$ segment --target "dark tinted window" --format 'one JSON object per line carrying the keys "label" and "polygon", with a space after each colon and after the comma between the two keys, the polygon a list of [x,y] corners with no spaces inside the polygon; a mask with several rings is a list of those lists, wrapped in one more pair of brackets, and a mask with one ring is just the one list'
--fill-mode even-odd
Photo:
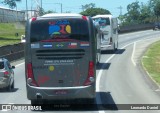
{"label": "dark tinted window", "polygon": [[109,18],[98,18],[94,19],[96,23],[97,21],[101,27],[102,26],[110,25],[110,21]]}
{"label": "dark tinted window", "polygon": [[0,62],[0,69],[3,69],[4,67],[4,62]]}
{"label": "dark tinted window", "polygon": [[101,26],[103,26],[110,25],[110,22],[109,18],[101,18],[99,22]]}
{"label": "dark tinted window", "polygon": [[61,20],[53,19],[50,19],[46,20],[37,20],[32,22],[31,25],[31,42],[43,41],[44,40],[65,39],[72,39],[84,41],[89,41],[89,33],[88,24],[86,20],[80,19],[65,19]]}

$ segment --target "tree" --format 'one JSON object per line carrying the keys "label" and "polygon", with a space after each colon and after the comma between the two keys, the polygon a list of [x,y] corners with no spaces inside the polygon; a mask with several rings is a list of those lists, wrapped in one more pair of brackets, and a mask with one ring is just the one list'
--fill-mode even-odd
{"label": "tree", "polygon": [[134,2],[128,5],[127,8],[128,14],[128,18],[127,18],[129,22],[130,22],[133,23],[131,22],[136,23],[134,22],[138,23],[139,23],[138,20],[139,22],[140,12],[140,6],[138,1]]}
{"label": "tree", "polygon": [[45,14],[45,12],[43,8],[39,8],[38,14],[39,13],[38,15],[41,16]]}
{"label": "tree", "polygon": [[87,16],[92,16],[90,17],[100,14],[111,14],[110,11],[107,10],[102,8],[88,8],[88,9],[80,13],[81,14]]}
{"label": "tree", "polygon": [[43,13],[47,14],[52,13],[58,13],[55,11],[49,10]]}
{"label": "tree", "polygon": [[157,16],[157,19],[160,15],[160,1],[157,1],[157,2],[154,8],[155,15]]}
{"label": "tree", "polygon": [[82,5],[82,7],[83,11],[84,11],[90,8],[95,8],[95,4],[93,3],[89,3],[91,4]]}
{"label": "tree", "polygon": [[150,0],[149,2],[151,10],[152,10],[152,13],[155,14],[153,15],[157,17],[157,20],[154,21],[157,21],[159,16],[160,16],[160,0]]}
{"label": "tree", "polygon": [[6,5],[9,5],[10,8],[13,9],[16,7],[17,7],[16,2],[21,2],[21,0],[4,0],[2,3]]}
{"label": "tree", "polygon": [[132,3],[127,6],[127,11],[129,11],[125,14],[119,17],[119,18],[123,23],[123,25],[137,24],[146,23],[152,23],[156,21],[160,21],[160,0],[149,0],[148,3],[144,4],[143,1],[140,6],[138,1]]}
{"label": "tree", "polygon": [[151,22],[152,12],[149,5],[147,4],[143,4],[142,2],[140,10],[140,15],[139,20],[143,23],[150,23]]}

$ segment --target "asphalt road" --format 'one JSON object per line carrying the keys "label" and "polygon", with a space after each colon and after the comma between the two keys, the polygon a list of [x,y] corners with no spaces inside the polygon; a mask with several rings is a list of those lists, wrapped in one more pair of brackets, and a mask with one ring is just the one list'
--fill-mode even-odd
{"label": "asphalt road", "polygon": [[[111,113],[150,113],[158,113],[160,112],[160,88],[153,82],[151,80],[141,67],[140,59],[144,52],[147,47],[152,43],[160,39],[160,31],[155,31],[149,30],[145,31],[130,33],[119,35],[119,48],[117,52],[113,54],[106,52],[102,52],[101,62],[99,66],[98,65],[97,70],[96,101],[97,105],[92,108],[91,106],[85,106],[80,110],[72,110],[72,109],[64,111],[60,110],[32,111],[8,111],[4,110],[0,112],[4,112],[11,113],[9,112],[19,113],[23,112],[32,113],[37,113],[42,112],[49,113],[53,112],[55,113],[59,112],[68,113],[73,112],[79,113],[83,112],[92,113],[106,113],[104,112]],[[15,74],[15,88],[13,92],[8,92],[1,90],[0,93],[0,104],[30,104],[30,100],[27,100],[26,93],[25,81],[24,70],[24,60],[12,63],[16,65]],[[158,108],[159,110],[147,110],[145,109],[153,107],[153,103],[154,104],[159,104]],[[135,107],[140,107],[145,110],[137,110]],[[156,109],[157,105],[155,105],[155,109]],[[152,105],[147,105],[151,103]],[[112,106],[107,105],[111,104]]]}

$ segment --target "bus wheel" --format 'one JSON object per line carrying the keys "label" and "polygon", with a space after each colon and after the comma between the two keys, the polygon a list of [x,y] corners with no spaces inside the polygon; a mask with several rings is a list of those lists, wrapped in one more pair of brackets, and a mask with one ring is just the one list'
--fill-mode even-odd
{"label": "bus wheel", "polygon": [[110,51],[113,53],[115,53],[116,49],[115,46],[115,42],[114,45],[113,50]]}
{"label": "bus wheel", "polygon": [[11,86],[11,89],[14,90],[14,80]]}
{"label": "bus wheel", "polygon": [[118,41],[117,43],[116,52],[118,49]]}

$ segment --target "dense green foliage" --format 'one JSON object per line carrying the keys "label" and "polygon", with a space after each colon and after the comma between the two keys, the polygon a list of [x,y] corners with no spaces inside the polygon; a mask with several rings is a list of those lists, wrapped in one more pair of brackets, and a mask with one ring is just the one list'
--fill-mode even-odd
{"label": "dense green foliage", "polygon": [[92,16],[90,17],[100,14],[111,14],[110,11],[107,10],[102,8],[96,8],[96,5],[93,3],[89,3],[91,4],[82,5],[83,12],[79,13],[86,16]]}
{"label": "dense green foliage", "polygon": [[127,6],[127,10],[128,12],[126,14],[122,15],[119,16],[119,18],[122,22],[123,25],[138,24],[140,24],[145,23],[143,24],[149,23],[153,23],[159,21],[160,21],[160,0],[149,0],[148,3],[141,3],[141,4],[137,1],[136,1],[132,3]]}
{"label": "dense green foliage", "polygon": [[87,16],[92,16],[90,17],[100,14],[111,14],[108,10],[100,8],[90,8],[80,13],[81,14]]}

